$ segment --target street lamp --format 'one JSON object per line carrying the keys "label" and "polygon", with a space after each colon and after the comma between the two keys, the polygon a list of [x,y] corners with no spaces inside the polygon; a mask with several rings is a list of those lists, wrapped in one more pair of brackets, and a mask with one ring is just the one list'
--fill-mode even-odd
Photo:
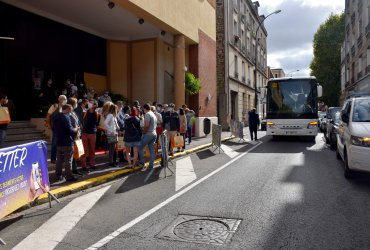
{"label": "street lamp", "polygon": [[287,74],[288,77],[290,73],[291,74],[295,72],[299,72],[301,70],[297,69],[292,71],[291,71],[288,73]]}
{"label": "street lamp", "polygon": [[265,17],[261,22],[258,19],[259,24],[257,28],[255,33],[256,41],[255,51],[254,70],[254,79],[255,97],[255,107],[256,109],[258,105],[257,94],[257,58],[258,44],[259,38],[257,37],[258,35],[258,31],[261,26],[266,19],[270,16],[274,14],[277,14],[281,12],[281,10],[276,10]]}

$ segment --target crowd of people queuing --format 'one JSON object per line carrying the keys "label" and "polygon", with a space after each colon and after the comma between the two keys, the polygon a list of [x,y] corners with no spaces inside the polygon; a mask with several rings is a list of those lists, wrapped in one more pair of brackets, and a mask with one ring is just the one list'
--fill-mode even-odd
{"label": "crowd of people queuing", "polygon": [[[56,182],[64,179],[62,171],[65,167],[65,180],[70,181],[76,180],[76,176],[95,169],[95,154],[97,148],[103,148],[104,151],[108,151],[108,167],[118,167],[118,161],[127,163],[129,169],[139,165],[143,171],[154,167],[155,153],[155,146],[158,146],[159,135],[165,130],[169,139],[168,147],[170,154],[174,155],[174,148],[170,139],[175,135],[182,134],[184,145],[177,151],[184,151],[186,142],[191,143],[193,117],[196,113],[185,105],[177,110],[174,104],[145,103],[142,107],[138,101],[134,101],[132,106],[124,105],[123,101],[112,102],[107,91],[103,96],[97,100],[92,97],[78,100],[74,94],[68,97],[63,94],[58,97],[58,102],[50,106],[46,119],[46,125],[52,132],[51,162],[56,164]],[[82,140],[84,154],[77,160],[73,157],[74,153],[76,140]],[[149,150],[149,164],[144,165],[144,150]],[[116,149],[119,137],[124,143],[123,151]],[[80,164],[82,172],[76,167]]]}

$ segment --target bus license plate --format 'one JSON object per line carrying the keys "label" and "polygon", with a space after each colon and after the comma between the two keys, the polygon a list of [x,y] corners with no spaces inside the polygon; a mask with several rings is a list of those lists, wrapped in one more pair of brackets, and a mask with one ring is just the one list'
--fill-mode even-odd
{"label": "bus license plate", "polygon": [[297,131],[287,131],[286,134],[289,135],[293,135],[297,134]]}

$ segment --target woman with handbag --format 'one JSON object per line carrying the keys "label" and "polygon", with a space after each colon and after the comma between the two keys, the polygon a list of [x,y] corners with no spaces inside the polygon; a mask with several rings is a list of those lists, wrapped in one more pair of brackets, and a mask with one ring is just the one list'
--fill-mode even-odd
{"label": "woman with handbag", "polygon": [[116,149],[116,145],[118,141],[118,134],[119,128],[116,116],[117,116],[117,106],[113,104],[112,103],[109,107],[108,111],[105,116],[104,125],[105,125],[106,135],[109,153],[109,166],[112,167],[117,167],[117,163],[113,161],[114,153]]}
{"label": "woman with handbag", "polygon": [[[124,127],[124,141],[126,149],[126,158],[130,167],[134,167],[136,165],[138,158],[138,151],[141,144],[142,131],[141,131],[139,115],[138,111],[136,107],[132,107],[130,116],[129,116],[125,118]],[[133,148],[134,156],[133,161],[132,163],[130,153],[131,151],[131,147]]]}
{"label": "woman with handbag", "polygon": [[184,150],[185,148],[185,142],[187,127],[187,119],[185,115],[184,109],[182,108],[180,108],[179,111],[180,127],[180,135],[182,135],[184,141],[182,149],[179,149],[180,152]]}

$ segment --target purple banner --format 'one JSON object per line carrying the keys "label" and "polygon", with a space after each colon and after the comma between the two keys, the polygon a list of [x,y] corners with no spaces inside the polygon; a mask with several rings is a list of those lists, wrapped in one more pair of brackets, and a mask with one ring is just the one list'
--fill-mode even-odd
{"label": "purple banner", "polygon": [[32,201],[40,195],[49,191],[49,183],[47,159],[47,145],[45,141],[39,141],[31,143],[0,149],[0,219],[11,213],[20,207]]}

